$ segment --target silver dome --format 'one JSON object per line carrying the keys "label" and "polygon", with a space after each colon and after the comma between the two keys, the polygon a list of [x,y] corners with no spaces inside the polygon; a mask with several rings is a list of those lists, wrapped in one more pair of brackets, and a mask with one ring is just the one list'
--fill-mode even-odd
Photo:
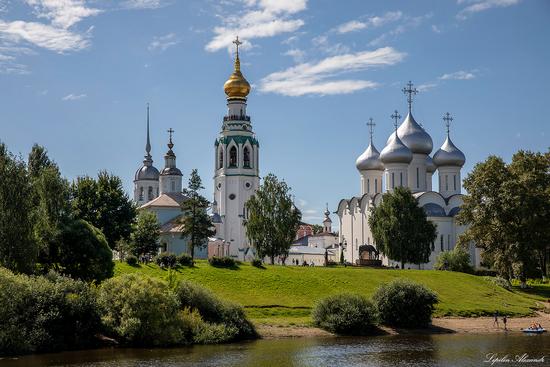
{"label": "silver dome", "polygon": [[434,163],[439,167],[446,166],[457,166],[462,167],[465,162],[465,155],[454,144],[448,134],[445,141],[439,150],[434,154],[433,159]]}
{"label": "silver dome", "polygon": [[430,136],[415,120],[410,111],[403,122],[399,127],[397,131],[399,137],[402,141],[412,152],[418,154],[430,154],[433,148],[433,142]]}
{"label": "silver dome", "polygon": [[145,164],[135,172],[135,181],[145,180],[149,180],[158,181],[159,179],[159,171],[154,166]]}
{"label": "silver dome", "polygon": [[182,176],[182,173],[178,168],[174,167],[166,167],[161,171],[160,175],[167,176]]}
{"label": "silver dome", "polygon": [[365,151],[357,158],[356,163],[356,167],[359,171],[370,170],[384,170],[383,164],[380,159],[380,154],[371,142]]}
{"label": "silver dome", "polygon": [[426,169],[428,173],[433,173],[436,171],[437,167],[433,161],[433,159],[428,155],[426,159]]}
{"label": "silver dome", "polygon": [[400,163],[410,163],[412,159],[412,153],[410,149],[406,146],[405,146],[395,132],[388,140],[388,144],[386,146],[382,151],[380,155],[381,160],[383,164]]}

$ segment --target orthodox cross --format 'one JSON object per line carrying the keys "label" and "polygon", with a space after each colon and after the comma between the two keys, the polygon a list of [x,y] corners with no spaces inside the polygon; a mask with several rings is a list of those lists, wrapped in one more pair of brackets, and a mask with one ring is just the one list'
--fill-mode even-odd
{"label": "orthodox cross", "polygon": [[376,124],[374,123],[373,118],[370,118],[368,122],[367,123],[368,128],[369,126],[369,131],[370,139],[372,142],[373,134],[373,129]]}
{"label": "orthodox cross", "polygon": [[450,128],[450,124],[453,120],[453,117],[447,112],[443,117],[443,119],[445,122],[446,127],[447,135],[449,135]]}
{"label": "orthodox cross", "polygon": [[169,143],[168,145],[171,150],[173,146],[172,139],[172,135],[175,131],[171,128],[170,127],[167,131],[169,134]]}
{"label": "orthodox cross", "polygon": [[402,89],[403,93],[408,95],[407,98],[407,99],[409,111],[410,113],[412,108],[413,95],[416,95],[418,92],[419,91],[415,88],[413,88],[413,83],[410,81],[409,81],[406,86],[406,87]]}
{"label": "orthodox cross", "polygon": [[237,35],[236,38],[234,41],[231,42],[234,43],[236,46],[236,55],[238,58],[239,51],[239,47],[242,43],[239,39]]}
{"label": "orthodox cross", "polygon": [[393,114],[391,116],[392,119],[394,119],[394,124],[395,130],[397,133],[398,120],[403,116],[399,115],[399,114],[397,110],[395,110]]}

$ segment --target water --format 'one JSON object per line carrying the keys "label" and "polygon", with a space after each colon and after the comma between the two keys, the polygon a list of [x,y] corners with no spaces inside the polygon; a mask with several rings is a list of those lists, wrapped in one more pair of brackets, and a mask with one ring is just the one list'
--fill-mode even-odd
{"label": "water", "polygon": [[0,360],[0,367],[28,367],[59,366],[84,367],[147,367],[197,366],[201,367],[220,366],[313,366],[317,367],[360,366],[491,366],[485,362],[488,353],[495,353],[500,357],[508,356],[511,362],[505,363],[495,363],[494,366],[513,366],[515,356],[526,354],[531,358],[539,358],[545,356],[544,363],[520,363],[524,366],[550,366],[550,335],[495,334],[479,335],[456,334],[452,335],[419,335],[384,336],[357,338],[305,338],[262,340],[235,344],[166,349],[104,349],[48,354]]}

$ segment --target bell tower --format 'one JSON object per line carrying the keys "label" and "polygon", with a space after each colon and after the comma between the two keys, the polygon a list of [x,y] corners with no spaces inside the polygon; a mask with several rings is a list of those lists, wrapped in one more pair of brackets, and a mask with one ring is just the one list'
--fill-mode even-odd
{"label": "bell tower", "polygon": [[250,259],[254,257],[253,251],[248,242],[244,225],[247,215],[245,204],[259,186],[259,144],[253,131],[250,117],[246,114],[247,98],[250,91],[250,85],[240,71],[239,47],[241,43],[237,37],[233,43],[237,46],[233,72],[224,85],[224,90],[227,97],[227,115],[223,117],[221,132],[215,142],[214,177],[214,199],[217,204],[217,211],[221,219],[217,236],[222,237],[229,245],[230,256],[240,260]]}

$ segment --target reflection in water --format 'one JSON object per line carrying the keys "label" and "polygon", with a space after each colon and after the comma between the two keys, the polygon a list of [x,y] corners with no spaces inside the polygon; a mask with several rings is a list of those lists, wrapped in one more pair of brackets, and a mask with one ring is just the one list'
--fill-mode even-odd
{"label": "reflection in water", "polygon": [[512,359],[517,355],[527,354],[534,359],[547,355],[545,363],[536,365],[550,365],[550,335],[507,335],[503,334],[473,335],[455,335],[393,336],[384,336],[357,338],[308,338],[265,340],[236,344],[168,349],[106,349],[59,353],[0,360],[0,367],[57,366],[86,367],[139,367],[160,366],[164,367],[187,366],[308,366],[397,366],[474,366],[491,365],[483,362],[488,353],[495,353],[500,356],[508,355]]}

